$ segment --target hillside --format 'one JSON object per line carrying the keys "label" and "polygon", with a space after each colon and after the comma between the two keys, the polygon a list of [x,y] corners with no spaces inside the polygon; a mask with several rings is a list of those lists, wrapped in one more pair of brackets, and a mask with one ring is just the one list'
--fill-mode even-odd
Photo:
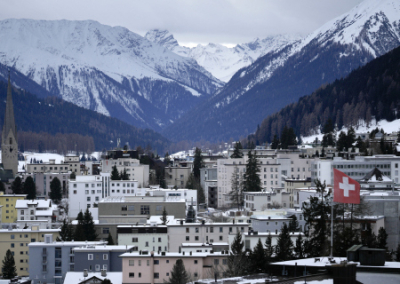
{"label": "hillside", "polygon": [[348,12],[330,21],[301,40],[290,44],[276,51],[272,51],[259,58],[250,66],[240,69],[224,87],[213,96],[176,121],[173,125],[164,129],[161,133],[172,139],[185,139],[218,141],[238,138],[255,132],[260,121],[303,96],[311,93],[322,85],[329,83],[346,76],[353,70],[384,54],[400,45],[400,2],[393,0],[365,0]]}
{"label": "hillside", "polygon": [[[121,143],[129,142],[131,147],[141,146],[145,148],[148,144],[161,153],[170,145],[168,140],[152,130],[146,129],[140,129],[118,120],[80,107],[56,97],[39,98],[30,93],[13,87],[13,98],[15,118],[18,131],[30,132],[44,132],[53,135],[60,133],[72,133],[91,136],[94,141],[96,150],[100,150],[104,148],[109,148],[116,145],[117,138],[121,138]],[[3,125],[5,107],[5,103],[7,92],[7,84],[0,75],[0,116],[0,125]],[[30,86],[30,89],[39,91],[43,89],[20,73],[11,69],[11,78],[19,78],[21,82],[25,82],[25,86]],[[5,75],[7,71],[5,66],[0,64],[0,73]],[[39,96],[46,96],[46,94],[38,93]]]}
{"label": "hillside", "polygon": [[390,121],[400,118],[400,46],[386,54],[374,60],[362,67],[354,71],[345,78],[336,81],[320,88],[310,95],[302,97],[295,103],[289,105],[278,112],[268,117],[262,121],[259,128],[254,135],[250,135],[249,138],[258,143],[270,142],[275,134],[279,135],[284,126],[293,127],[297,135],[309,136],[318,132],[319,128],[325,124],[329,118],[336,124],[339,130],[343,125],[347,127],[352,126],[357,127],[361,120],[369,124],[374,118],[377,121],[385,120]]}

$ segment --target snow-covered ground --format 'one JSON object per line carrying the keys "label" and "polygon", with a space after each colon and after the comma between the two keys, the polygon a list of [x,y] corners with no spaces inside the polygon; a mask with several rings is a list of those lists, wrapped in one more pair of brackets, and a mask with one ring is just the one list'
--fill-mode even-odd
{"label": "snow-covered ground", "polygon": [[[391,133],[395,131],[399,131],[400,129],[400,119],[398,119],[391,122],[385,121],[387,120],[382,120],[377,123],[374,121],[371,122],[369,127],[367,127],[365,123],[361,123],[359,127],[357,128],[354,127],[356,133],[363,133],[370,132],[378,127],[379,129],[383,128],[386,134],[387,133]],[[311,143],[317,138],[321,141],[323,137],[323,134],[319,133],[318,134],[305,137],[302,137],[303,143]],[[337,134],[339,134],[341,130],[347,133],[348,127],[344,127],[338,131],[337,130]]]}

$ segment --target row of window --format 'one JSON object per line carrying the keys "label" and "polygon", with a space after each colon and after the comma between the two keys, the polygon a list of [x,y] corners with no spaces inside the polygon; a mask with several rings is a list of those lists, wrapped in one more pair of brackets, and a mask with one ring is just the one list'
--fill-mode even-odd
{"label": "row of window", "polygon": [[[92,254],[88,254],[88,260],[94,260],[94,255]],[[108,260],[108,254],[103,254],[103,258],[101,259],[105,260]],[[100,257],[99,255],[96,255],[96,259],[97,261]]]}

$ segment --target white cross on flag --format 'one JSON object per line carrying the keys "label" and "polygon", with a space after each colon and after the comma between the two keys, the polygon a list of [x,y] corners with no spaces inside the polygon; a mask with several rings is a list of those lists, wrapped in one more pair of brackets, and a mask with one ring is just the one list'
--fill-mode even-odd
{"label": "white cross on flag", "polygon": [[360,204],[360,184],[356,181],[337,169],[333,169],[334,171],[334,197],[333,201],[336,202],[343,203]]}

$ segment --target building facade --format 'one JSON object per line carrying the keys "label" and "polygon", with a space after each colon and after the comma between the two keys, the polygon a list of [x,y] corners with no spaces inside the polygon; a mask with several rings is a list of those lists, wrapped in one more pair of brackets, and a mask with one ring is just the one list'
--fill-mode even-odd
{"label": "building facade", "polygon": [[4,206],[2,208],[1,206],[2,214],[2,223],[14,223],[17,221],[18,215],[17,209],[15,207],[18,199],[19,200],[25,200],[25,199],[27,195],[21,194],[22,195],[9,194],[5,194],[2,192],[0,192],[0,205]]}

